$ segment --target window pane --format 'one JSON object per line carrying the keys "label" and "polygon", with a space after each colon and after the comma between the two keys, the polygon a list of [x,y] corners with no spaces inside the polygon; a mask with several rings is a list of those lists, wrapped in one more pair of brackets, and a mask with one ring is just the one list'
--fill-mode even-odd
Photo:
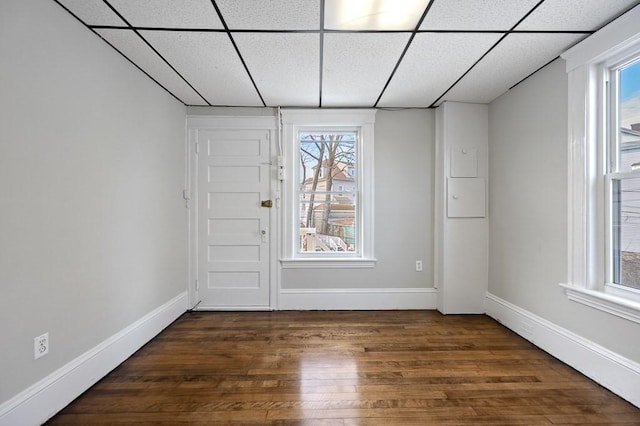
{"label": "window pane", "polygon": [[356,160],[356,149],[357,132],[336,133],[306,132],[300,132],[300,181],[302,190],[321,191],[333,191],[333,185],[345,185],[349,188],[354,188],[357,167]]}
{"label": "window pane", "polygon": [[358,216],[356,199],[358,194],[356,150],[357,132],[350,131],[346,132],[300,132],[299,137],[300,156],[299,205],[299,225],[300,229],[299,252],[358,252],[355,230],[357,226],[356,220]]}
{"label": "window pane", "polygon": [[620,161],[618,171],[624,172],[634,170],[640,170],[640,60],[623,68],[619,72],[619,92],[620,96],[619,103],[619,156]]}
{"label": "window pane", "polygon": [[300,202],[300,242],[299,249],[300,253],[311,252],[352,252],[357,251],[356,244],[356,207],[355,200],[335,194],[302,194]]}
{"label": "window pane", "polygon": [[612,224],[614,276],[615,283],[640,289],[640,178],[631,178],[629,179],[617,180],[613,182],[613,217]]}

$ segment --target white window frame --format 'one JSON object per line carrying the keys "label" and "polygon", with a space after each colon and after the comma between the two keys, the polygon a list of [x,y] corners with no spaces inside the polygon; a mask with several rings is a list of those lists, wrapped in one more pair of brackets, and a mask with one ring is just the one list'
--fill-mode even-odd
{"label": "white window frame", "polygon": [[640,20],[640,5],[561,55],[567,62],[569,88],[568,93],[569,110],[568,185],[568,271],[567,282],[562,284],[569,299],[635,322],[640,323],[640,293],[630,288],[609,283],[610,271],[608,256],[611,245],[606,229],[611,219],[610,195],[609,187],[612,175],[606,177],[608,156],[607,141],[611,137],[610,118],[608,104],[610,100],[606,87],[611,68],[632,57],[640,55],[640,32],[637,24]]}
{"label": "white window frame", "polygon": [[[282,133],[282,149],[284,170],[283,194],[282,198],[283,238],[281,264],[283,268],[371,268],[375,266],[374,244],[373,205],[374,196],[373,167],[375,109],[346,109],[342,110],[322,109],[282,109],[281,113]],[[299,206],[299,188],[297,188],[299,172],[299,130],[357,130],[359,135],[357,150],[358,172],[356,176],[359,190],[357,194],[358,211],[357,224],[358,251],[353,253],[346,252],[318,253],[302,253],[298,251],[299,237],[298,210]]]}

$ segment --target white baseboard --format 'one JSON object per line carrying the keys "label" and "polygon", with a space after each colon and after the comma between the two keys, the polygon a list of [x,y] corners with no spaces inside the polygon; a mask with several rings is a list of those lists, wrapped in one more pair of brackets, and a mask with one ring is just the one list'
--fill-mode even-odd
{"label": "white baseboard", "polygon": [[486,314],[493,318],[532,343],[633,404],[640,407],[640,365],[584,338],[554,324],[496,296],[488,293],[486,299]]}
{"label": "white baseboard", "polygon": [[129,357],[166,327],[174,321],[188,309],[188,294],[184,292],[72,361],[6,402],[0,405],[0,426],[28,426],[42,424]]}
{"label": "white baseboard", "polygon": [[437,301],[437,290],[432,288],[402,288],[360,289],[349,288],[345,289],[280,289],[278,304],[278,310],[382,310],[405,309],[435,309]]}

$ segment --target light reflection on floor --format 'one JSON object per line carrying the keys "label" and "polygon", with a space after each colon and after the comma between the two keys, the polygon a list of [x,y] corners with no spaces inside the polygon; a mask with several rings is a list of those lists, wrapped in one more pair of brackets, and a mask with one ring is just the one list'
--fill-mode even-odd
{"label": "light reflection on floor", "polygon": [[322,355],[317,354],[303,354],[300,362],[299,379],[300,410],[303,418],[313,418],[311,411],[318,410],[327,410],[327,404],[335,403],[335,409],[345,408],[345,403],[350,406],[347,401],[353,401],[353,407],[358,406],[359,395],[358,391],[359,379],[359,371],[357,362],[353,356],[330,354]]}

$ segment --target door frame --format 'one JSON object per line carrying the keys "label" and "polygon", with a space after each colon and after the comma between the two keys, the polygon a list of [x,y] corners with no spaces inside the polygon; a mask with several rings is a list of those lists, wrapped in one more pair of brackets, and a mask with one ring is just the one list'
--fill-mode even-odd
{"label": "door frame", "polygon": [[[277,177],[277,165],[279,130],[276,116],[225,116],[203,115],[186,115],[185,152],[185,189],[183,194],[188,212],[188,240],[187,255],[188,259],[187,288],[189,299],[189,309],[198,310],[199,301],[197,295],[196,281],[198,274],[198,215],[197,208],[198,186],[197,179],[198,167],[196,147],[199,132],[203,130],[265,130],[269,132],[270,162],[270,199],[274,200],[274,207],[270,208],[269,223],[270,234],[269,239],[269,310],[278,310],[278,298],[280,286],[280,271],[278,259],[279,248],[281,240],[280,218],[281,212],[280,204],[281,184]],[[233,310],[244,310],[240,307]]]}

